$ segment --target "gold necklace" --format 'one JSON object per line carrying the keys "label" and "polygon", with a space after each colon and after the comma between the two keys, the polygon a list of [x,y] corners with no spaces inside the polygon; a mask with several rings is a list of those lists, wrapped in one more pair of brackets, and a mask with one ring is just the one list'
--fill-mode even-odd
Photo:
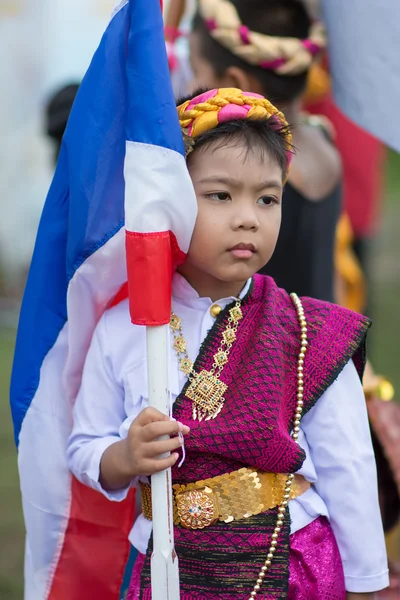
{"label": "gold necklace", "polygon": [[[297,404],[292,435],[292,439],[297,443],[300,430],[300,424],[303,408],[303,399],[304,385],[303,372],[304,360],[308,344],[307,337],[307,325],[303,307],[301,302],[296,294],[291,294],[290,296],[296,310],[301,332],[301,343],[297,371]],[[287,478],[285,486],[283,500],[278,509],[278,516],[266,560],[259,573],[255,584],[248,600],[252,600],[256,597],[269,570],[276,551],[277,544],[277,540],[283,524],[283,519],[290,500],[292,483],[294,479],[294,474],[290,474]]]}
{"label": "gold necklace", "polygon": [[214,419],[221,411],[225,401],[224,395],[228,386],[220,380],[221,373],[228,360],[231,348],[235,340],[239,323],[243,316],[241,308],[241,300],[239,298],[234,307],[229,310],[229,316],[227,325],[222,335],[221,343],[213,357],[213,365],[209,371],[204,369],[197,373],[194,369],[193,363],[189,358],[187,350],[187,343],[183,336],[181,319],[171,311],[170,327],[174,338],[173,346],[176,353],[181,371],[186,374],[190,382],[185,394],[193,403],[193,419],[198,421]]}

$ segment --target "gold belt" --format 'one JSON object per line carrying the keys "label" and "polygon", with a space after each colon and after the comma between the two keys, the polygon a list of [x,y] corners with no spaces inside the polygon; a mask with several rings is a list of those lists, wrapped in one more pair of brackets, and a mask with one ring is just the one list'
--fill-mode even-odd
{"label": "gold belt", "polygon": [[[178,484],[173,485],[174,524],[190,529],[202,529],[219,521],[227,523],[256,515],[279,506],[283,499],[287,475],[283,474],[268,473],[247,468],[242,468],[234,472],[184,485]],[[151,485],[140,483],[143,516],[152,521]],[[291,500],[302,494],[311,486],[301,475],[295,475],[290,496]]]}

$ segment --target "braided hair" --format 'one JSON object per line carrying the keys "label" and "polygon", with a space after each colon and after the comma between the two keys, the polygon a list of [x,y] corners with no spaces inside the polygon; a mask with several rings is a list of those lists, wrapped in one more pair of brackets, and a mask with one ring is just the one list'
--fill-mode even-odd
{"label": "braided hair", "polygon": [[221,77],[229,67],[236,66],[247,72],[259,81],[264,94],[271,98],[273,102],[282,103],[291,101],[302,95],[306,87],[308,72],[315,58],[324,47],[325,37],[322,26],[313,23],[302,0],[199,0],[198,9],[193,21],[193,32],[199,36],[200,50],[203,56],[213,67],[217,76]]}

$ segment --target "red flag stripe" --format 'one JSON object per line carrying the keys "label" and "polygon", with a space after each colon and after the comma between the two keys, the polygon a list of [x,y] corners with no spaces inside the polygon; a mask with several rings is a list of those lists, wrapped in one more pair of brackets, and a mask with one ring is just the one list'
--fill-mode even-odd
{"label": "red flag stripe", "polygon": [[131,490],[127,499],[122,502],[111,502],[99,493],[83,485],[73,478],[72,483],[72,501],[68,524],[61,553],[47,600],[86,600],[91,597],[100,600],[119,600],[121,586],[130,548],[128,536],[133,524],[135,501],[135,491]]}
{"label": "red flag stripe", "polygon": [[126,247],[128,280],[130,304],[130,311],[132,322],[139,325],[146,325],[155,326],[169,323],[170,317],[172,286],[171,282],[173,273],[178,265],[183,263],[186,257],[185,253],[180,250],[175,235],[170,231],[151,233],[139,233],[126,231]]}

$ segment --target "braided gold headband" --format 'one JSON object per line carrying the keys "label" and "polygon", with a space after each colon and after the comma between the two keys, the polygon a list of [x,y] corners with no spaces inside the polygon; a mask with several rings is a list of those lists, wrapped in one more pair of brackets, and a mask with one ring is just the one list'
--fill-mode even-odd
{"label": "braided gold headband", "polygon": [[286,144],[288,168],[292,157],[292,136],[284,115],[274,105],[261,95],[245,92],[236,88],[221,88],[208,91],[180,105],[177,109],[181,127],[186,134],[193,139],[206,132],[215,128],[221,123],[232,120],[241,119],[271,119],[272,123],[276,123],[277,128],[282,129]]}
{"label": "braided gold headband", "polygon": [[240,58],[249,64],[272,70],[280,75],[292,76],[306,72],[310,67],[316,55],[320,53],[326,46],[326,37],[323,25],[318,22],[313,25],[308,39],[304,40],[295,38],[270,36],[251,31],[242,23],[235,7],[227,0],[199,0],[199,11],[206,24],[211,36],[219,43]]}

